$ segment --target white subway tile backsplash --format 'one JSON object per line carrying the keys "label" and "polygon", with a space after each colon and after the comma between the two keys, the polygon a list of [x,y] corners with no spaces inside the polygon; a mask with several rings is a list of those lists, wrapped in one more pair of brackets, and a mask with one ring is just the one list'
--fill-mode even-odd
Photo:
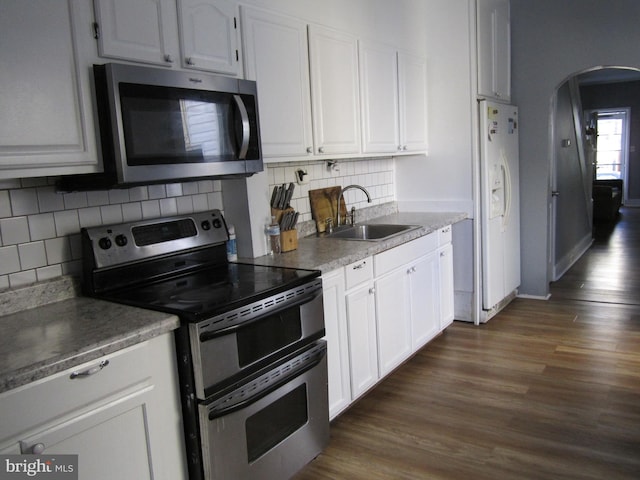
{"label": "white subway tile backsplash", "polygon": [[26,188],[28,189],[9,190],[12,212],[13,216],[27,215],[39,213],[37,189],[33,188]]}
{"label": "white subway tile backsplash", "polygon": [[16,245],[0,247],[0,275],[4,275],[9,274],[20,271],[20,267],[18,249]]}
{"label": "white subway tile backsplash", "polygon": [[11,217],[12,215],[10,198],[9,197],[9,192],[5,190],[0,190],[0,218],[4,218]]}
{"label": "white subway tile backsplash", "polygon": [[162,217],[173,216],[177,215],[177,204],[175,198],[168,198],[159,200],[160,208],[160,214]]}
{"label": "white subway tile backsplash", "polygon": [[[26,180],[0,180],[0,289],[69,274],[78,275],[82,272],[80,228],[203,211],[215,208],[224,210],[221,180],[205,180],[175,184],[132,187],[124,190],[105,190],[59,194],[54,189],[55,179],[41,178]],[[270,187],[266,195],[270,194],[274,186],[295,181],[295,170],[301,168],[309,173],[310,182],[306,185],[297,185],[291,204],[300,214],[299,222],[311,220],[308,190],[338,185],[360,184],[369,190],[374,204],[386,203],[395,200],[394,170],[396,165],[391,157],[362,160],[339,160],[337,170],[328,170],[326,161],[287,162],[280,164],[269,164],[265,168]],[[361,208],[369,205],[361,192],[348,192],[349,204]]]}
{"label": "white subway tile backsplash", "polygon": [[28,221],[31,241],[44,240],[42,239],[54,238],[56,234],[55,222],[53,213],[46,213],[28,216]]}
{"label": "white subway tile backsplash", "polygon": [[36,189],[38,198],[39,212],[43,213],[64,210],[64,194],[56,192],[55,187],[53,186],[43,186]]}
{"label": "white subway tile backsplash", "polygon": [[47,262],[49,265],[58,264],[71,260],[72,258],[69,239],[66,236],[57,238],[45,240],[45,247],[47,258]]}
{"label": "white subway tile backsplash", "polygon": [[87,192],[88,206],[90,207],[94,206],[109,205],[109,195],[108,191],[98,190],[100,191],[93,191]]}
{"label": "white subway tile backsplash", "polygon": [[109,190],[108,193],[109,200],[109,204],[119,204],[126,203],[130,201],[130,193],[128,189],[116,189],[112,190]]}
{"label": "white subway tile backsplash", "polygon": [[131,222],[138,221],[142,219],[142,207],[140,202],[133,202],[127,203],[122,205],[122,213],[124,222]]}
{"label": "white subway tile backsplash", "polygon": [[9,282],[11,287],[15,288],[31,284],[37,281],[37,278],[35,270],[28,270],[24,271],[18,272],[9,275]]}
{"label": "white subway tile backsplash", "polygon": [[104,206],[100,207],[100,211],[102,219],[102,224],[107,225],[112,224],[123,223],[122,207],[118,204],[119,205],[112,205]]}
{"label": "white subway tile backsplash", "polygon": [[54,219],[56,227],[56,236],[60,237],[70,235],[79,232],[80,228],[79,218],[77,210],[64,210],[66,211],[54,212]]}
{"label": "white subway tile backsplash", "polygon": [[129,197],[131,202],[137,202],[149,199],[147,186],[139,186],[135,187],[129,189]]}
{"label": "white subway tile backsplash", "polygon": [[88,228],[98,226],[102,224],[102,219],[99,207],[91,207],[78,210],[78,212],[80,227]]}
{"label": "white subway tile backsplash", "polygon": [[37,281],[43,281],[48,280],[59,277],[64,274],[63,270],[61,265],[52,265],[45,267],[36,269]]}
{"label": "white subway tile backsplash", "polygon": [[176,199],[177,205],[178,214],[182,215],[189,214],[194,212],[193,201],[192,197],[188,196],[183,196]]}
{"label": "white subway tile backsplash", "polygon": [[167,197],[178,197],[182,195],[183,195],[182,186],[182,184],[178,183],[174,183],[176,184],[170,184],[166,185],[166,193]]}
{"label": "white subway tile backsplash", "polygon": [[149,199],[155,199],[166,198],[166,189],[165,185],[151,185],[147,187],[149,195]]}
{"label": "white subway tile backsplash", "polygon": [[47,265],[47,261],[44,243],[42,240],[37,242],[25,243],[18,246],[19,257],[21,270],[27,270],[45,266]]}
{"label": "white subway tile backsplash", "polygon": [[159,202],[156,200],[141,201],[142,213],[144,219],[156,218],[160,216],[160,209]]}
{"label": "white subway tile backsplash", "polygon": [[28,217],[22,216],[20,217],[14,217],[2,219],[0,221],[0,234],[2,238],[3,245],[16,245],[22,243],[30,242],[29,226],[27,218]]}
{"label": "white subway tile backsplash", "polygon": [[64,206],[66,210],[84,208],[88,206],[87,193],[85,192],[73,192],[71,193],[67,193],[63,195]]}

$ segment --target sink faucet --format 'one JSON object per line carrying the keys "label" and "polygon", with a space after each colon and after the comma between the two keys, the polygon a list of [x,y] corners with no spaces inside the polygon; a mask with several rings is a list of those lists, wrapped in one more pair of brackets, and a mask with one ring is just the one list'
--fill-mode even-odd
{"label": "sink faucet", "polygon": [[[371,203],[371,198],[369,192],[363,187],[359,185],[353,184],[345,187],[341,189],[340,193],[337,199],[337,219],[336,226],[340,226],[341,224],[340,211],[340,207],[341,199],[343,196],[344,192],[350,189],[358,189],[364,192],[367,198],[368,203]],[[352,207],[351,212],[351,223],[354,224],[355,222],[355,207]]]}

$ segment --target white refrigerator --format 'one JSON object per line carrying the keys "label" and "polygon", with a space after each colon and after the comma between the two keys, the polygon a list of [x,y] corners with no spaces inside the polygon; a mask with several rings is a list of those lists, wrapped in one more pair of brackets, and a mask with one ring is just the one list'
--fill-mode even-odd
{"label": "white refrigerator", "polygon": [[479,104],[480,124],[480,166],[481,200],[482,288],[482,308],[481,321],[486,321],[498,312],[515,297],[520,283],[520,232],[518,118],[518,110],[516,106],[481,100]]}

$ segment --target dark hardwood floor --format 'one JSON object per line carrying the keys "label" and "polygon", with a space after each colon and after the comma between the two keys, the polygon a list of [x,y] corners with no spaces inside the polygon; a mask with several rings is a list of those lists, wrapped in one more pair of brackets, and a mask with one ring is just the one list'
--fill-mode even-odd
{"label": "dark hardwood floor", "polygon": [[479,328],[466,323],[456,322],[332,423],[329,448],[297,475],[294,480],[343,479],[471,479],[475,480],[534,479],[640,479],[640,244],[640,210],[624,209],[615,228],[597,228],[593,247],[552,288],[550,301],[515,299],[504,311]]}

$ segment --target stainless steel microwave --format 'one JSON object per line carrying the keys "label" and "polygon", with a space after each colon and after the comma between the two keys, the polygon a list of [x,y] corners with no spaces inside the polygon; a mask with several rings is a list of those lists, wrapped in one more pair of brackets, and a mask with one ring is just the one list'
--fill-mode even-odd
{"label": "stainless steel microwave", "polygon": [[[261,153],[256,82],[209,74],[112,63],[93,66],[104,171],[103,176],[92,176],[96,188],[184,181],[200,178],[218,178],[228,176],[248,176],[263,170]],[[92,175],[87,178],[90,184]]]}

